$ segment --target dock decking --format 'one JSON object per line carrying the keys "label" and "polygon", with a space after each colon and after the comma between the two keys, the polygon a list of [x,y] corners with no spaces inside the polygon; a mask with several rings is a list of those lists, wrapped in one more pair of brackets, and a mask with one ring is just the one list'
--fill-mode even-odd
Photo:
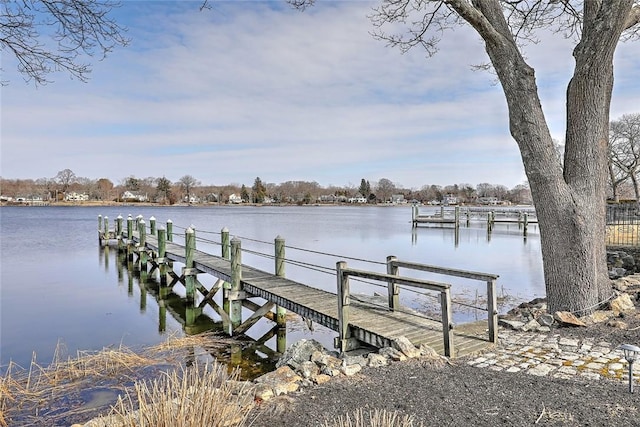
{"label": "dock decking", "polygon": [[[350,343],[346,348],[343,343],[341,350],[346,351],[363,344],[379,348],[389,346],[396,337],[404,336],[417,346],[427,344],[439,353],[453,357],[457,357],[475,352],[487,347],[497,340],[497,329],[492,331],[492,321],[497,325],[495,306],[490,308],[489,322],[485,321],[455,326],[450,322],[450,315],[443,306],[443,317],[449,316],[444,322],[439,322],[399,307],[392,309],[382,304],[374,304],[369,300],[354,294],[341,295],[312,287],[286,278],[245,265],[240,265],[240,272],[234,272],[234,261],[197,250],[188,251],[188,247],[161,239],[155,235],[141,236],[138,231],[127,240],[128,251],[140,251],[140,247],[150,251],[148,262],[155,266],[171,261],[185,264],[182,279],[187,275],[208,274],[230,284],[239,276],[240,292],[230,299],[241,300],[243,306],[252,308],[258,317],[267,317],[273,320],[276,316],[270,309],[274,306],[288,310],[337,332],[344,331],[335,341],[336,347],[341,345],[341,338]],[[204,297],[209,298],[216,292],[215,285],[208,289],[198,282],[197,288]],[[100,232],[104,238],[118,238],[118,232]],[[262,307],[249,299],[258,298],[268,301]],[[442,285],[447,295],[449,285]],[[224,291],[235,293],[227,286]],[[403,277],[395,276],[400,283]],[[422,285],[418,285],[429,288],[430,284]]]}

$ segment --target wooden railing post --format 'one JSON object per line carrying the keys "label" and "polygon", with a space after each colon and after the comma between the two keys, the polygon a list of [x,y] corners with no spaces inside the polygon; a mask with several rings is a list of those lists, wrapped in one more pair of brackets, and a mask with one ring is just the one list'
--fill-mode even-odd
{"label": "wooden railing post", "polygon": [[229,315],[232,329],[234,329],[242,323],[242,307],[241,290],[242,270],[241,247],[241,241],[235,237],[230,241],[231,257],[231,288],[229,293],[230,307],[230,311]]}
{"label": "wooden railing post", "polygon": [[338,347],[341,353],[345,353],[348,349],[348,339],[350,338],[349,319],[350,294],[349,285],[349,280],[348,275],[343,272],[347,265],[345,261],[341,261],[336,263],[337,277],[337,287],[338,309],[338,318],[339,328]]}
{"label": "wooden railing post", "polygon": [[160,297],[162,298],[166,297],[167,277],[167,271],[166,248],[166,231],[162,228],[157,229],[158,249],[158,257],[156,260],[159,265],[160,287]]}
{"label": "wooden railing post", "polygon": [[489,341],[493,343],[498,343],[498,314],[497,307],[496,284],[496,280],[488,280],[487,283],[487,299],[488,321],[488,329]]}
{"label": "wooden railing post", "polygon": [[185,232],[185,268],[183,272],[185,279],[186,296],[188,300],[193,301],[195,298],[195,289],[196,287],[195,282],[196,276],[193,271],[194,267],[194,255],[196,247],[195,230],[189,226]]}
{"label": "wooden railing post", "polygon": [[440,293],[442,317],[442,323],[444,343],[444,352],[446,357],[452,357],[454,353],[453,332],[450,289],[445,289]]}
{"label": "wooden railing post", "polygon": [[103,241],[103,244],[106,245],[108,244],[109,236],[109,225],[108,216],[105,216],[104,219]]}
{"label": "wooden railing post", "polygon": [[152,236],[156,236],[156,220],[154,216],[152,216],[149,218],[150,226],[150,235]]}
{"label": "wooden railing post", "polygon": [[132,263],[133,259],[133,219],[131,215],[129,213],[127,220],[127,261]]}
{"label": "wooden railing post", "polygon": [[173,224],[171,220],[169,218],[166,223],[166,231],[167,235],[166,238],[168,242],[172,242],[173,240]]}
{"label": "wooden railing post", "polygon": [[418,207],[415,203],[413,206],[412,204],[412,227],[416,227],[417,225],[417,218],[419,214],[418,211]]}
{"label": "wooden railing post", "polygon": [[[277,236],[274,241],[275,253],[275,275],[279,277],[285,277],[285,239],[280,236]],[[276,306],[276,323],[280,326],[284,327],[286,324],[286,310],[280,306]]]}
{"label": "wooden railing post", "polygon": [[117,241],[118,248],[118,252],[121,253],[123,250],[123,240],[122,236],[123,232],[123,218],[120,214],[116,219],[116,228],[115,232]]}
{"label": "wooden railing post", "polygon": [[[278,335],[276,342],[276,351],[283,354],[286,350],[286,309],[276,304],[276,323],[280,329]],[[285,239],[280,236],[277,236],[274,241],[275,253],[275,272],[276,276],[284,278],[285,276]]]}
{"label": "wooden railing post", "polygon": [[102,240],[103,240],[101,232],[102,228],[102,215],[98,215],[98,240],[100,245],[102,245]]}
{"label": "wooden railing post", "polygon": [[229,231],[225,226],[221,231],[221,254],[222,258],[229,260],[230,258],[230,238]]}
{"label": "wooden railing post", "polygon": [[[229,231],[227,227],[223,227],[221,230],[221,256],[225,259],[230,260],[230,240]],[[230,314],[230,304],[229,295],[231,287],[230,283],[224,281],[223,286],[223,294],[222,299],[224,312],[228,315]],[[226,321],[223,317],[223,329],[227,332],[229,329],[229,325],[224,323]]]}
{"label": "wooden railing post", "polygon": [[[393,281],[388,281],[388,300],[389,308],[393,311],[399,308],[399,286]],[[399,271],[398,267],[394,262],[397,261],[397,257],[393,256],[387,256],[387,274],[397,276]]]}
{"label": "wooden railing post", "polygon": [[460,218],[460,207],[455,205],[454,212],[455,228],[459,228]]}
{"label": "wooden railing post", "polygon": [[145,221],[141,218],[139,218],[138,223],[139,245],[138,250],[140,261],[140,270],[146,272],[147,270],[147,265],[148,257],[147,259],[146,240],[146,226]]}

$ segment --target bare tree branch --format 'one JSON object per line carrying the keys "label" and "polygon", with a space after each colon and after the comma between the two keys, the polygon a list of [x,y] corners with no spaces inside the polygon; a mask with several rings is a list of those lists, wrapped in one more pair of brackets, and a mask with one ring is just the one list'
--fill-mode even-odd
{"label": "bare tree branch", "polygon": [[113,8],[118,7],[119,3],[109,0],[26,0],[20,1],[0,0],[0,46],[2,51],[10,52],[17,60],[17,68],[27,82],[34,81],[37,86],[50,82],[49,75],[57,71],[64,71],[82,81],[87,81],[92,68],[81,58],[97,56],[101,60],[117,46],[127,46],[128,40],[124,35],[126,29],[117,24],[109,15]]}

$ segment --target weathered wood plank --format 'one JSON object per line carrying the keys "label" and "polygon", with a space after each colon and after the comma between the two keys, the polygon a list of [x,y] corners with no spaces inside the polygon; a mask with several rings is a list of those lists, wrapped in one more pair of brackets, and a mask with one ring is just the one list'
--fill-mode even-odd
{"label": "weathered wood plank", "polygon": [[[364,301],[358,301],[357,297],[353,295],[348,304],[349,316],[348,327],[353,336],[366,343],[378,347],[390,344],[392,338],[403,335],[416,345],[426,343],[442,355],[444,351],[442,324],[433,320],[400,311],[391,311],[384,305],[376,306]],[[247,293],[261,298],[335,331],[339,331],[340,327],[338,316],[338,299],[336,294],[309,286],[247,266],[242,266],[241,286]],[[227,282],[231,281],[231,262],[224,258],[196,250],[193,253],[193,268]],[[454,330],[455,354],[460,355],[474,352],[489,345],[487,339],[478,338],[478,331]],[[172,242],[166,242],[165,259],[185,263],[185,247]],[[157,239],[152,235],[145,237],[145,246],[157,252],[158,248]],[[424,287],[439,291],[449,288],[450,284],[431,282]],[[367,272],[349,269],[350,274],[368,278]],[[388,279],[392,279],[397,282],[407,281],[414,285],[413,280],[389,275]],[[399,267],[409,267],[405,263]],[[374,274],[378,278],[382,275]]]}

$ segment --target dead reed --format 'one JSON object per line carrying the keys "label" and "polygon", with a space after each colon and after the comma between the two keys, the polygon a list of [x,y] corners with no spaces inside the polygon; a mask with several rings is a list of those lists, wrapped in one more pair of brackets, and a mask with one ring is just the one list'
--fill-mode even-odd
{"label": "dead reed", "polygon": [[391,412],[384,410],[379,410],[375,409],[365,413],[361,408],[350,414],[343,416],[339,416],[336,421],[329,422],[325,422],[324,427],[422,427],[423,423],[415,424],[412,416],[401,416],[395,411]]}
{"label": "dead reed", "polygon": [[237,387],[238,370],[229,374],[226,367],[216,362],[201,366],[197,363],[191,366],[167,373],[149,382],[136,383],[134,392],[127,392],[124,398],[119,399],[109,417],[93,420],[100,426],[102,421],[108,425],[115,425],[125,427],[175,427],[208,426],[217,427],[246,425],[248,414],[253,405],[253,396],[245,387]]}
{"label": "dead reed", "polygon": [[[144,375],[143,371],[154,366],[163,371],[177,370],[184,363],[189,354],[193,355],[195,347],[205,351],[230,342],[210,334],[202,334],[197,336],[181,337],[171,336],[163,343],[137,353],[121,345],[114,348],[108,347],[96,352],[78,351],[74,357],[68,356],[64,345],[59,343],[55,350],[53,360],[47,367],[38,364],[35,353],[28,368],[24,368],[12,362],[6,367],[4,375],[0,377],[0,427],[6,427],[12,420],[19,419],[22,425],[29,425],[29,420],[33,420],[33,426],[43,422],[59,421],[68,417],[97,410],[94,408],[85,408],[81,398],[77,397],[81,392],[92,389],[98,384],[123,392],[134,384]],[[75,402],[75,406],[69,404],[70,399]]]}

